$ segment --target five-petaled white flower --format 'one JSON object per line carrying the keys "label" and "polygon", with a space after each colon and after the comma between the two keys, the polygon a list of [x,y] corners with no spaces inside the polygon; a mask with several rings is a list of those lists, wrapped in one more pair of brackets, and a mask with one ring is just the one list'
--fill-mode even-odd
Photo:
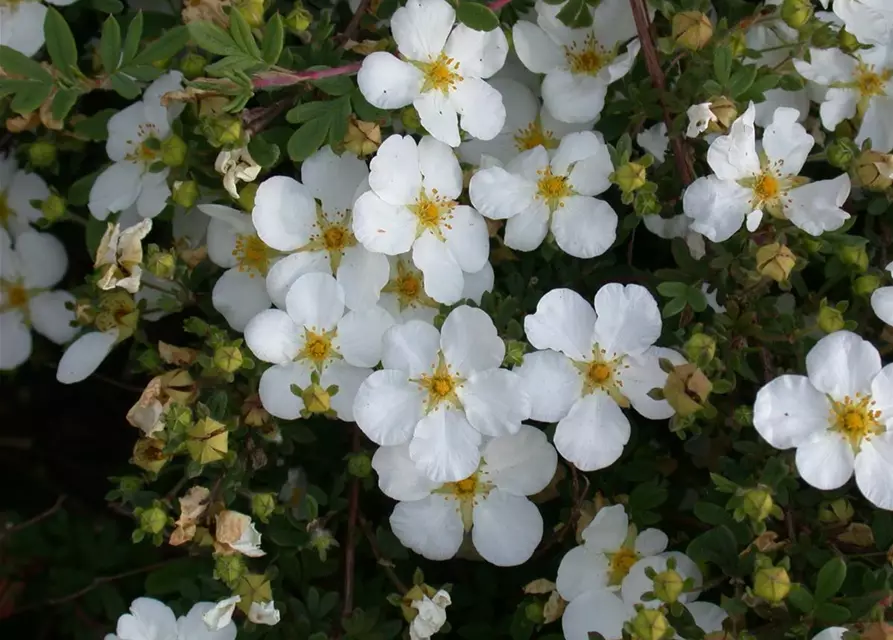
{"label": "five-petaled white flower", "polygon": [[385,494],[399,501],[390,518],[391,529],[404,545],[428,559],[445,560],[453,557],[460,548],[466,533],[470,531],[472,542],[479,555],[496,566],[516,566],[529,559],[542,538],[543,521],[538,509],[527,497],[544,489],[552,479],[557,465],[557,455],[542,431],[525,425],[518,432],[493,438],[482,448],[482,465],[460,481],[442,483],[432,480],[419,471],[410,456],[410,445],[385,446],[376,451],[372,463],[379,477],[379,486]]}
{"label": "five-petaled white flower", "polygon": [[858,116],[861,120],[855,142],[859,146],[869,139],[873,149],[884,153],[893,151],[893,42],[846,54],[838,49],[810,49],[810,61],[795,59],[794,64],[797,71],[805,78],[827,87],[820,109],[822,124],[827,130],[833,130],[844,120]]}
{"label": "five-petaled white flower", "polygon": [[26,231],[15,238],[15,249],[9,234],[0,227],[0,370],[15,369],[28,359],[32,350],[31,328],[57,344],[63,344],[72,338],[78,329],[70,325],[75,319],[74,312],[65,306],[75,304],[75,297],[66,291],[52,289],[64,277],[68,264],[67,255],[61,242],[51,234]]}
{"label": "five-petaled white flower", "polygon": [[447,621],[446,608],[452,603],[449,593],[444,590],[439,590],[430,598],[424,594],[420,600],[413,600],[411,606],[418,612],[410,624],[410,640],[426,640],[438,632]]}
{"label": "five-petaled white flower", "polygon": [[834,14],[844,22],[847,31],[855,36],[861,43],[870,44],[888,45],[893,44],[893,5],[887,0],[834,0],[833,9]]}
{"label": "five-petaled white flower", "polygon": [[804,231],[814,236],[840,228],[850,216],[841,207],[850,193],[849,175],[843,174],[834,179],[811,182],[799,174],[815,141],[797,121],[799,114],[795,109],[780,108],[775,111],[772,124],[764,130],[761,152],[757,150],[754,120],[755,112],[753,103],[732,125],[728,134],[713,141],[708,151],[707,160],[715,175],[700,178],[687,188],[683,195],[684,214],[692,219],[691,228],[715,242],[721,242],[731,237],[746,222],[747,230],[756,231],[765,213],[788,220]]}
{"label": "five-petaled white flower", "polygon": [[485,221],[474,208],[456,203],[463,189],[462,173],[459,163],[450,147],[426,135],[417,145],[413,137],[394,134],[384,142],[371,162],[369,181],[371,189],[360,196],[354,206],[353,229],[357,239],[371,252],[398,255],[412,250],[412,261],[424,274],[424,292],[434,300],[446,304],[453,304],[461,300],[464,284],[463,272],[474,273],[484,268],[489,254],[489,238]]}
{"label": "five-petaled white flower", "polygon": [[372,105],[384,109],[397,109],[412,104],[418,112],[422,126],[435,138],[453,147],[460,145],[459,127],[475,138],[486,140],[494,138],[502,129],[505,119],[505,109],[500,93],[485,81],[503,66],[509,48],[505,35],[499,27],[489,31],[478,31],[461,24],[455,25],[455,9],[444,0],[411,0],[394,12],[389,26],[402,60],[387,52],[374,52],[365,58],[357,77],[358,85],[363,95]]}
{"label": "five-petaled white flower", "polygon": [[[893,326],[893,286],[879,287],[872,293],[870,301],[871,306],[875,314],[884,322],[889,325]],[[886,270],[893,276],[893,261],[886,266]]]}
{"label": "five-petaled white flower", "polygon": [[116,633],[106,635],[104,640],[235,640],[237,633],[236,625],[230,620],[216,629],[210,629],[202,618],[216,607],[215,602],[199,602],[192,606],[187,615],[177,618],[171,609],[163,603],[151,598],[142,597],[136,599],[131,603],[129,613],[123,614],[117,621]]}
{"label": "five-petaled white flower", "polygon": [[489,316],[481,310],[462,305],[456,308],[447,316],[440,332],[430,324],[415,320],[392,327],[384,335],[382,347],[382,368],[363,382],[357,394],[353,412],[358,426],[371,440],[380,445],[400,445],[408,442],[408,454],[421,472],[435,482],[455,482],[467,478],[477,470],[481,457],[479,448],[484,436],[496,436],[517,433],[523,421],[530,416],[530,405],[517,374],[500,368],[505,354],[505,346]]}
{"label": "five-petaled white flower", "polygon": [[559,453],[581,470],[590,471],[608,467],[619,458],[630,436],[630,424],[620,407],[631,406],[648,419],[667,419],[675,413],[667,402],[654,400],[647,395],[651,389],[664,387],[667,374],[660,369],[659,358],[665,358],[678,363],[681,357],[671,350],[652,346],[661,333],[661,318],[656,301],[644,286],[609,283],[600,288],[594,299],[594,307],[571,289],[553,289],[540,299],[535,313],[526,317],[524,323],[527,339],[538,351],[525,355],[523,365],[516,370],[531,401],[533,420],[558,423],[553,441]]}
{"label": "five-petaled white flower", "polygon": [[623,505],[613,505],[600,509],[593,520],[582,533],[583,544],[572,549],[563,557],[558,569],[556,587],[564,600],[571,601],[586,591],[606,589],[617,591],[633,566],[638,560],[664,552],[668,543],[668,535],[657,529],[647,529],[638,534],[635,525],[631,525]]}
{"label": "five-petaled white flower", "polygon": [[807,375],[782,375],[758,390],[754,408],[754,427],[769,444],[778,449],[796,449],[795,462],[801,477],[810,485],[823,490],[832,490],[843,486],[855,473],[856,483],[864,496],[880,508],[893,510],[893,364],[882,367],[879,353],[871,343],[848,331],[839,331],[822,338],[806,355]]}
{"label": "five-petaled white flower", "polygon": [[305,400],[291,391],[292,384],[306,390],[310,387],[312,374],[319,374],[319,393],[323,393],[334,384],[339,390],[327,400],[339,418],[351,422],[354,414],[353,403],[357,390],[380,360],[381,336],[395,322],[389,313],[377,306],[361,311],[345,311],[344,292],[333,276],[323,273],[309,273],[298,278],[287,292],[285,310],[269,309],[261,312],[250,321],[244,331],[247,346],[259,360],[275,364],[263,373],[259,385],[259,395],[264,408],[274,416],[285,419],[297,419],[305,408]]}
{"label": "five-petaled white flower", "polygon": [[32,200],[44,200],[51,194],[45,180],[40,175],[18,168],[14,154],[0,154],[0,228],[7,230],[13,238],[26,231],[31,230],[31,224],[43,217],[42,211],[31,204]]}
{"label": "five-petaled white flower", "polygon": [[[558,120],[571,123],[589,121],[598,117],[604,106],[608,85],[620,79],[631,70],[640,47],[639,39],[634,39],[636,29],[629,2],[625,0],[602,0],[592,13],[593,23],[589,29],[574,29],[567,27],[557,16],[562,7],[537,0],[536,6],[537,24],[520,19],[513,27],[513,42],[519,58],[526,67],[536,73],[545,74],[542,86],[543,100],[548,111]],[[625,52],[619,53],[621,46],[629,41]]]}
{"label": "five-petaled white flower", "polygon": [[589,131],[568,134],[561,141],[551,161],[545,147],[539,146],[521,153],[504,168],[495,166],[479,170],[470,180],[469,193],[472,202],[484,216],[494,219],[506,219],[505,244],[511,248],[526,251],[534,250],[542,243],[550,228],[559,247],[571,256],[588,259],[603,254],[616,239],[617,215],[608,203],[594,197],[608,189],[613,166],[607,147],[598,134]]}
{"label": "five-petaled white flower", "polygon": [[675,551],[668,551],[638,560],[630,567],[628,573],[621,586],[621,596],[626,603],[632,605],[641,603],[647,608],[655,608],[661,604],[660,600],[655,599],[643,602],[641,597],[646,593],[654,590],[654,580],[647,575],[652,569],[657,575],[670,569],[668,561],[672,560],[673,569],[684,581],[691,580],[693,590],[685,592],[679,595],[678,601],[683,604],[688,604],[694,602],[700,594],[699,590],[703,582],[703,575],[695,562],[685,554]]}
{"label": "five-petaled white flower", "polygon": [[357,196],[367,189],[368,170],[364,162],[351,153],[336,155],[328,145],[304,160],[301,167],[301,183],[287,176],[278,176],[267,179],[258,187],[252,217],[259,236],[271,248],[290,254],[271,267],[267,280],[267,288],[274,302],[282,308],[288,287],[299,277],[307,272],[323,272],[333,274],[344,291],[347,308],[358,310],[374,306],[388,278],[389,267],[386,257],[369,251],[359,244],[352,230],[352,210]]}
{"label": "five-petaled white flower", "polygon": [[162,164],[161,144],[171,133],[171,124],[185,105],[163,106],[160,100],[164,94],[181,88],[183,75],[177,71],[171,71],[156,80],[145,90],[144,97],[109,118],[106,151],[113,163],[98,176],[91,189],[89,200],[89,210],[96,219],[105,220],[110,213],[122,211],[134,206],[139,216],[152,219],[163,210],[171,193],[167,180],[170,169]]}
{"label": "five-petaled white flower", "polygon": [[[47,12],[46,6],[41,1],[24,1],[14,0],[0,3],[0,45],[7,46],[29,57],[34,55],[45,43],[44,23]],[[78,0],[44,0],[48,3],[57,6],[68,6]]]}

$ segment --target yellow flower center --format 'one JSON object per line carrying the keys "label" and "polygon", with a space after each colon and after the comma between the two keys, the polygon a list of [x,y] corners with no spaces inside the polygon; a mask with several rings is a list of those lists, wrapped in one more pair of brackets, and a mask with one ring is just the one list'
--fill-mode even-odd
{"label": "yellow flower center", "polygon": [[455,391],[466,381],[452,373],[442,354],[440,354],[438,363],[434,370],[431,374],[423,374],[417,379],[410,380],[418,385],[418,387],[427,393],[426,412],[431,412],[443,403],[457,407],[461,405]]}
{"label": "yellow flower center", "polygon": [[0,191],[0,226],[5,227],[7,226],[9,221],[15,213],[8,204],[8,197],[6,191]]}
{"label": "yellow flower center", "polygon": [[779,181],[773,176],[767,173],[763,173],[757,178],[753,188],[755,196],[761,201],[768,201],[773,199],[778,196],[780,189]]}
{"label": "yellow flower center", "polygon": [[420,273],[407,265],[401,259],[397,263],[397,275],[388,282],[382,291],[395,294],[401,311],[413,306],[427,306],[437,309],[440,305],[425,294]]}
{"label": "yellow flower center", "polygon": [[323,235],[324,243],[328,251],[340,251],[344,249],[348,233],[348,231],[339,225],[334,225],[326,230]]}
{"label": "yellow flower center", "polygon": [[554,212],[558,208],[563,206],[562,199],[573,194],[573,191],[567,183],[567,176],[553,175],[550,166],[538,172],[540,177],[537,183],[537,196],[545,202],[549,207],[550,211]]}
{"label": "yellow flower center", "polygon": [[250,277],[254,277],[255,272],[265,276],[270,265],[271,251],[257,235],[248,236],[240,235],[237,236],[235,248],[231,254],[237,258],[237,264],[240,271],[251,271]]}
{"label": "yellow flower center", "polygon": [[413,273],[408,273],[400,280],[398,280],[398,287],[400,295],[410,300],[417,298],[421,288],[421,284],[418,278]]}
{"label": "yellow flower center", "polygon": [[298,356],[310,360],[315,364],[317,368],[321,368],[327,359],[329,359],[333,354],[332,338],[334,337],[334,331],[327,333],[317,333],[305,328],[305,336],[304,347]]}
{"label": "yellow flower center", "polygon": [[855,82],[862,98],[868,98],[876,96],[885,95],[885,86],[889,80],[893,77],[893,69],[889,70],[885,70],[879,73],[873,67],[860,62],[856,71],[856,78]]}
{"label": "yellow flower center", "polygon": [[637,553],[632,549],[627,547],[623,547],[610,556],[609,581],[609,586],[615,586],[621,584],[623,580],[628,574],[632,566],[638,561],[639,557]]}
{"label": "yellow flower center", "polygon": [[538,146],[542,146],[547,149],[557,148],[558,142],[555,138],[553,132],[548,130],[544,130],[538,121],[533,121],[526,127],[518,132],[514,137],[517,149],[521,151],[532,149]]}
{"label": "yellow flower center", "polygon": [[422,63],[418,65],[424,75],[424,83],[421,91],[437,90],[441,91],[445,94],[455,88],[456,84],[464,78],[458,73],[460,64],[452,58],[448,57],[442,52],[435,61],[428,63]]}
{"label": "yellow flower center", "polygon": [[0,292],[2,292],[3,303],[0,307],[0,311],[4,310],[15,309],[26,311],[29,298],[28,292],[24,285],[20,282],[12,282],[0,280]]}
{"label": "yellow flower center", "polygon": [[611,367],[606,364],[597,362],[591,364],[588,371],[588,378],[595,384],[602,384],[610,378],[613,372]]}
{"label": "yellow flower center", "polygon": [[439,197],[436,190],[432,190],[432,196],[428,196],[424,191],[420,194],[415,204],[408,207],[416,216],[420,227],[419,231],[431,230],[439,239],[443,240],[442,228],[451,229],[449,222],[452,218],[452,211],[456,205],[455,201]]}
{"label": "yellow flower center", "polygon": [[572,73],[577,74],[595,75],[614,58],[613,53],[608,51],[597,42],[591,33],[586,38],[581,46],[565,46],[564,51],[566,60]]}
{"label": "yellow flower center", "polygon": [[862,439],[883,433],[885,429],[881,421],[881,411],[873,409],[876,403],[869,395],[856,394],[855,398],[846,397],[841,402],[833,401],[830,416],[832,429],[842,434],[850,443],[854,450],[858,453]]}
{"label": "yellow flower center", "polygon": [[629,403],[622,392],[623,382],[618,375],[618,371],[629,366],[623,363],[624,356],[619,356],[613,359],[609,359],[605,351],[596,345],[593,349],[591,360],[573,362],[583,382],[583,395],[588,395],[597,391],[605,392],[622,407],[628,407]]}
{"label": "yellow flower center", "polygon": [[475,473],[467,478],[454,483],[453,482],[452,490],[455,495],[460,498],[474,496],[478,483]]}

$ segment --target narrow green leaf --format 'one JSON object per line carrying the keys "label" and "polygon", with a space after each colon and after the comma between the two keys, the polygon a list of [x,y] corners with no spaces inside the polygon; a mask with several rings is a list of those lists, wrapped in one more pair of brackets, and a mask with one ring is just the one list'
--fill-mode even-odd
{"label": "narrow green leaf", "polygon": [[329,145],[334,146],[341,142],[347,134],[348,121],[352,112],[350,100],[348,96],[343,96],[331,104],[330,126],[328,138]]}
{"label": "narrow green leaf", "polygon": [[124,40],[122,55],[122,64],[129,64],[137,53],[142,35],[144,21],[142,12],[140,10],[133,18],[128,25],[127,31]]}
{"label": "narrow green leaf", "polygon": [[[166,60],[177,54],[188,43],[191,32],[186,26],[181,25],[167,31],[155,41],[150,44],[132,60],[132,64],[143,65],[151,64],[158,61]],[[221,30],[220,31],[223,35],[228,38],[227,34]],[[195,23],[191,23],[190,28]]]}
{"label": "narrow green leaf", "polygon": [[271,65],[277,62],[281,54],[284,42],[284,26],[280,14],[276,13],[267,23],[264,31],[262,56],[264,61]]}
{"label": "narrow green leaf", "polygon": [[75,104],[80,94],[77,90],[69,89],[58,90],[51,103],[51,114],[53,118],[60,121],[65,119]]}
{"label": "narrow green leaf", "polygon": [[295,106],[286,113],[286,119],[288,123],[296,124],[308,121],[326,115],[330,109],[331,103],[326,101],[313,101]]}
{"label": "narrow green leaf", "polygon": [[0,66],[8,73],[14,75],[21,76],[27,79],[47,84],[51,84],[53,80],[51,74],[36,61],[5,45],[0,45]]}
{"label": "narrow green leaf", "polygon": [[300,128],[296,130],[289,140],[287,147],[288,154],[293,161],[298,162],[304,160],[320,148],[324,142],[329,129],[329,118],[324,116],[304,123]]}
{"label": "narrow green leaf", "polygon": [[737,97],[745,93],[752,85],[756,77],[757,71],[756,65],[746,65],[734,73],[729,80],[729,91],[733,97]]}
{"label": "narrow green leaf", "polygon": [[583,0],[568,0],[557,14],[557,18],[566,25],[571,26],[574,22],[581,9],[585,4]]}
{"label": "narrow green leaf", "polygon": [[242,52],[250,57],[258,59],[262,59],[261,53],[250,27],[242,15],[239,11],[232,11],[230,14],[230,34]]}
{"label": "narrow green leaf", "polygon": [[253,67],[258,66],[259,62],[258,60],[249,56],[240,53],[237,55],[227,56],[205,67],[206,73],[211,76],[222,77],[234,71],[245,71]]}
{"label": "narrow green leaf", "polygon": [[54,66],[63,74],[70,77],[73,68],[77,68],[78,53],[74,37],[68,24],[63,16],[54,7],[48,6],[44,22],[44,31],[47,49]]}
{"label": "narrow green leaf", "polygon": [[100,60],[105,71],[110,74],[116,71],[121,60],[122,48],[121,50],[122,40],[121,31],[119,23],[113,16],[109,16],[103,24],[99,48]]}
{"label": "narrow green leaf", "polygon": [[673,298],[663,307],[662,314],[662,318],[668,318],[681,313],[687,304],[685,297],[676,297],[678,298]]}
{"label": "narrow green leaf", "polygon": [[845,622],[850,619],[851,613],[849,609],[843,606],[826,602],[816,608],[814,612],[816,619],[828,625],[837,625]]}
{"label": "narrow green leaf", "polygon": [[52,85],[38,82],[29,82],[23,85],[16,93],[16,94],[10,105],[13,111],[22,115],[27,115],[40,107],[43,102],[47,99],[52,89]]}
{"label": "narrow green leaf", "polygon": [[685,283],[668,281],[670,282],[661,282],[657,287],[658,292],[665,297],[671,298],[684,297],[690,287]]}
{"label": "narrow green leaf", "polygon": [[242,49],[240,47],[227,32],[215,24],[209,21],[195,21],[188,24],[189,34],[198,46],[213,54],[225,56],[228,55],[238,55],[242,53]]}
{"label": "narrow green leaf", "polygon": [[844,559],[839,557],[834,557],[826,563],[819,572],[815,590],[815,598],[819,601],[824,601],[830,598],[836,594],[842,585],[846,577],[847,569],[846,563]]}
{"label": "narrow green leaf", "polygon": [[713,61],[714,73],[718,82],[724,86],[728,83],[730,78],[733,59],[731,49],[727,46],[721,46],[716,48]]}
{"label": "narrow green leaf", "polygon": [[110,84],[111,88],[124,98],[131,99],[137,98],[141,93],[140,86],[132,79],[122,73],[116,73],[110,77]]}
{"label": "narrow green leaf", "polygon": [[499,26],[499,17],[490,9],[485,5],[474,2],[463,0],[459,5],[456,11],[456,16],[459,22],[477,31],[491,31]]}
{"label": "narrow green leaf", "polygon": [[156,79],[163,73],[162,70],[150,65],[134,65],[132,64],[119,70],[119,72],[131,77],[135,80],[143,82],[150,82]]}
{"label": "narrow green leaf", "polygon": [[99,141],[106,140],[108,136],[107,126],[108,120],[119,110],[113,109],[104,109],[89,117],[75,123],[73,127],[74,133],[79,137],[94,141]]}

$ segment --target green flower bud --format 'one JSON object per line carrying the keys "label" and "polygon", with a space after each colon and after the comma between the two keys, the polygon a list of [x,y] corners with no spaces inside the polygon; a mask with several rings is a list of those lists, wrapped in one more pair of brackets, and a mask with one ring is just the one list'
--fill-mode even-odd
{"label": "green flower bud", "polygon": [[761,275],[768,277],[779,283],[787,281],[796,263],[796,257],[793,253],[786,245],[778,243],[770,243],[759,248],[756,253],[756,263],[757,269]]}
{"label": "green flower bud", "polygon": [[611,179],[623,192],[632,192],[642,187],[646,184],[647,180],[646,168],[639,163],[629,162],[613,172]]}
{"label": "green flower bud", "polygon": [[706,376],[696,365],[688,363],[674,367],[669,373],[663,389],[663,396],[680,417],[691,415],[699,411],[707,400],[712,390],[712,384]]}
{"label": "green flower bud", "polygon": [[733,57],[737,59],[743,55],[747,47],[745,34],[741,31],[734,31],[729,38],[729,45],[731,49]]}
{"label": "green flower bud", "polygon": [[419,114],[413,107],[410,106],[405,108],[400,112],[401,122],[408,132],[414,133],[422,130]]}
{"label": "green flower bud", "polygon": [[53,221],[57,220],[66,214],[67,203],[65,199],[58,195],[51,193],[41,204],[41,212],[46,220]]}
{"label": "green flower bud", "polygon": [[331,409],[331,398],[327,389],[322,388],[319,384],[312,383],[302,391],[301,395],[306,411],[311,414],[323,414],[327,412]]}
{"label": "green flower bud", "polygon": [[215,555],[214,578],[222,582],[231,589],[235,588],[247,573],[247,568],[242,555],[237,554],[231,555]]}
{"label": "green flower bud", "polygon": [[192,52],[184,56],[181,62],[180,68],[184,76],[188,79],[193,79],[202,75],[208,62],[207,58],[200,54]]}
{"label": "green flower bud", "polygon": [[763,488],[754,488],[746,491],[742,496],[743,500],[741,508],[744,513],[751,519],[758,522],[764,521],[771,513],[774,507],[774,502],[770,491]]}
{"label": "green flower bud", "polygon": [[505,340],[506,349],[504,363],[507,366],[515,366],[519,365],[523,362],[525,351],[525,343],[520,341],[508,339],[510,340]]}
{"label": "green flower bud", "polygon": [[174,203],[187,209],[192,208],[198,199],[199,193],[198,184],[194,181],[191,180],[187,181],[175,182],[172,197]]}
{"label": "green flower bud", "polygon": [[648,609],[642,608],[637,613],[635,617],[629,625],[629,631],[635,640],[662,640],[667,637],[671,637],[672,630],[663,612],[657,609]]}
{"label": "green flower bud", "polygon": [[222,114],[204,122],[204,128],[209,141],[214,147],[231,146],[236,146],[241,142],[242,136],[242,124],[240,118],[228,115]]}
{"label": "green flower bud", "polygon": [[57,149],[56,145],[46,141],[37,141],[30,146],[28,150],[29,161],[35,168],[46,168],[54,165],[57,158]]}
{"label": "green flower bud", "polygon": [[277,505],[276,495],[272,493],[259,493],[253,495],[251,501],[251,507],[253,515],[257,517],[262,522],[266,523],[274,512]]}
{"label": "green flower bud", "polygon": [[143,480],[136,476],[126,476],[119,478],[118,490],[125,496],[131,495],[143,488]]}
{"label": "green flower bud", "polygon": [[668,604],[675,603],[684,592],[684,580],[682,576],[674,570],[669,569],[656,575],[653,579],[654,586],[653,591],[656,598]]}
{"label": "green flower bud", "polygon": [[254,209],[255,198],[258,188],[258,184],[253,182],[243,186],[239,193],[238,202],[242,209],[250,213]]}
{"label": "green flower bud", "polygon": [[869,261],[865,244],[859,245],[844,245],[838,248],[837,255],[843,264],[861,273],[867,269]]}
{"label": "green flower bud", "polygon": [[835,307],[828,305],[826,301],[822,300],[819,311],[817,315],[817,323],[820,329],[826,333],[832,333],[840,330],[845,327],[845,320],[842,312]]}
{"label": "green flower bud", "polygon": [[780,603],[786,598],[790,591],[791,585],[790,577],[785,569],[781,567],[774,567],[770,566],[758,570],[754,576],[754,584],[753,593],[767,602],[774,605]]}
{"label": "green flower bud", "polygon": [[296,35],[305,32],[310,26],[312,22],[312,15],[300,2],[296,2],[293,9],[286,17],[284,22],[287,29]]}
{"label": "green flower bud", "polygon": [[177,262],[176,256],[170,251],[161,251],[157,245],[151,244],[148,249],[148,256],[146,260],[146,265],[149,272],[162,279],[168,280],[172,279],[175,273]]}
{"label": "green flower bud", "polygon": [[851,503],[845,498],[839,498],[835,500],[824,502],[820,505],[818,515],[821,522],[832,525],[845,525],[849,523],[854,516],[854,509]]}
{"label": "green flower bud", "polygon": [[164,415],[166,428],[173,434],[185,433],[193,424],[193,416],[192,411],[189,407],[177,404],[174,404],[168,408]]}
{"label": "green flower bud", "polygon": [[140,529],[149,534],[156,534],[162,532],[168,521],[168,517],[164,510],[158,506],[154,506],[144,510],[139,515],[139,523]]}
{"label": "green flower bud", "polygon": [[214,353],[213,360],[214,366],[220,370],[229,373],[234,373],[242,367],[243,363],[243,356],[241,351],[238,347],[232,346],[224,346],[216,349]]}
{"label": "green flower bud", "polygon": [[237,10],[248,24],[251,28],[257,28],[262,26],[264,20],[263,16],[264,12],[264,0],[240,0],[237,4]]}
{"label": "green flower bud", "polygon": [[678,46],[694,51],[704,48],[712,37],[714,29],[710,19],[703,13],[696,11],[684,11],[674,15],[672,19],[672,37]]}
{"label": "green flower bud", "polygon": [[186,158],[187,148],[185,141],[175,134],[172,134],[161,143],[161,150],[162,162],[169,167],[174,167],[182,165]]}
{"label": "green flower bud", "polygon": [[684,349],[687,359],[700,367],[704,367],[714,359],[716,350],[716,341],[710,336],[702,333],[698,333],[691,336],[685,344]]}
{"label": "green flower bud", "polygon": [[860,48],[860,44],[854,35],[844,29],[840,29],[838,36],[838,44],[839,48],[846,52],[853,52]]}
{"label": "green flower bud", "polygon": [[856,157],[859,155],[859,149],[850,138],[837,138],[827,147],[827,158],[830,165],[843,170],[848,170]]}
{"label": "green flower bud", "polygon": [[348,472],[352,475],[359,478],[365,478],[370,476],[372,470],[371,459],[367,453],[363,452],[349,456],[348,461]]}
{"label": "green flower bud", "polygon": [[854,281],[853,286],[854,295],[866,297],[870,296],[875,290],[881,286],[881,281],[879,277],[874,275],[869,274],[861,276]]}
{"label": "green flower bud", "polygon": [[813,13],[813,8],[810,0],[784,0],[781,10],[781,16],[785,23],[794,29],[798,29],[805,25],[812,17]]}
{"label": "green flower bud", "polygon": [[541,624],[543,621],[543,605],[538,602],[530,602],[525,607],[525,616],[527,620],[535,624]]}

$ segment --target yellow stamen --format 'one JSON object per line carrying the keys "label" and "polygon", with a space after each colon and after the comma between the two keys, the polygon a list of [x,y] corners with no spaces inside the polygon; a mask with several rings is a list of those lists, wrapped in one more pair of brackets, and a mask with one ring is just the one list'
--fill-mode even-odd
{"label": "yellow stamen", "polygon": [[577,74],[595,75],[615,57],[614,53],[608,51],[597,42],[592,34],[589,34],[581,45],[564,47],[565,57],[572,73]]}
{"label": "yellow stamen", "polygon": [[5,307],[24,309],[27,305],[29,297],[26,289],[22,284],[2,283],[5,300]]}
{"label": "yellow stamen", "polygon": [[637,553],[631,548],[623,547],[610,556],[609,585],[613,586],[620,585],[629,572],[631,567],[638,561],[639,557]]}
{"label": "yellow stamen", "polygon": [[452,58],[448,57],[442,52],[435,61],[428,63],[422,63],[418,65],[424,75],[424,83],[421,91],[438,90],[446,94],[456,86],[463,78],[458,72],[460,64]]}
{"label": "yellow stamen", "polygon": [[767,173],[762,173],[757,179],[753,188],[755,196],[762,201],[768,201],[774,199],[779,193],[780,189],[779,180],[772,175]]}
{"label": "yellow stamen", "polygon": [[251,271],[250,277],[254,277],[256,271],[265,276],[270,265],[270,260],[272,253],[267,245],[256,235],[246,236],[240,235],[237,236],[235,248],[232,253],[237,259],[237,264],[240,271]]}
{"label": "yellow stamen", "polygon": [[876,96],[885,95],[885,86],[890,79],[893,78],[893,69],[885,70],[879,73],[873,67],[863,63],[859,63],[856,70],[856,79],[855,83],[862,98],[868,98]]}
{"label": "yellow stamen", "polygon": [[573,191],[567,183],[567,176],[553,175],[550,166],[538,172],[540,177],[537,183],[537,196],[549,206],[550,211],[554,212],[558,208],[563,206],[562,199],[573,194]]}
{"label": "yellow stamen", "polygon": [[324,333],[316,333],[305,328],[305,340],[304,347],[300,355],[314,362],[317,367],[321,367],[325,361],[329,358],[333,350],[331,342],[332,335]]}
{"label": "yellow stamen", "polygon": [[457,408],[460,404],[455,391],[463,384],[465,380],[451,373],[442,354],[437,365],[432,374],[423,374],[417,379],[410,380],[417,384],[419,388],[427,392],[426,412],[431,412],[444,402]]}
{"label": "yellow stamen", "polygon": [[449,222],[452,218],[452,211],[456,205],[455,201],[439,197],[434,189],[431,196],[422,191],[415,203],[408,208],[417,216],[420,233],[430,229],[439,239],[443,240],[442,229],[451,229]]}
{"label": "yellow stamen", "polygon": [[885,428],[881,420],[881,411],[873,409],[876,403],[870,396],[863,396],[857,393],[855,398],[845,397],[843,401],[833,401],[830,416],[831,428],[840,433],[848,440],[854,451],[858,452],[864,439],[884,432]]}
{"label": "yellow stamen", "polygon": [[525,128],[520,130],[518,134],[514,136],[517,149],[521,151],[532,149],[538,146],[543,146],[546,150],[557,148],[558,142],[555,138],[553,132],[548,130],[544,130],[538,121],[533,121]]}

